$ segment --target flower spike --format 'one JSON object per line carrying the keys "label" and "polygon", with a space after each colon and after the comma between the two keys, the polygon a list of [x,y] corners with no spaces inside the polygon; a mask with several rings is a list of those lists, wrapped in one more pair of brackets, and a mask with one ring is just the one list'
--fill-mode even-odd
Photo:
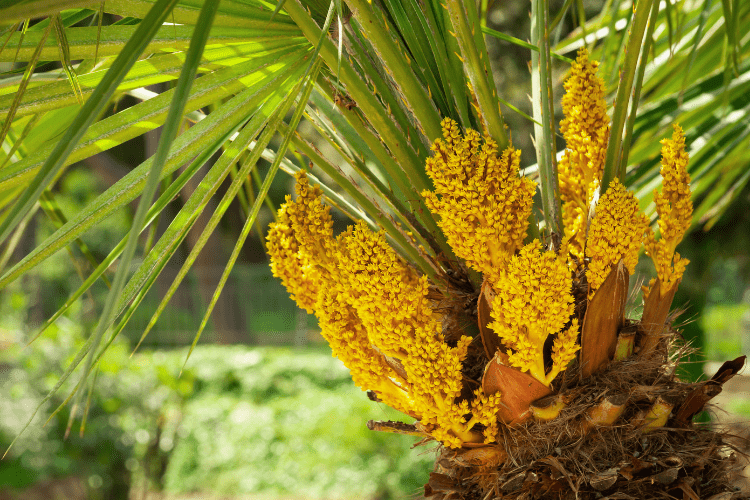
{"label": "flower spike", "polygon": [[591,223],[585,253],[590,260],[587,272],[590,298],[606,279],[611,269],[622,259],[630,275],[634,273],[643,237],[648,227],[648,220],[644,214],[640,212],[638,201],[616,178],[596,205],[596,214]]}
{"label": "flower spike", "polygon": [[570,240],[569,252],[581,261],[584,253],[589,206],[601,180],[609,135],[608,117],[606,111],[604,80],[597,75],[598,62],[590,60],[586,48],[581,48],[564,85],[566,93],[562,99],[563,112],[565,117],[560,124],[560,129],[566,142],[566,150],[558,165],[558,173],[561,199],[563,203],[563,220],[566,238]]}
{"label": "flower spike", "polygon": [[472,268],[484,274],[487,279],[494,281],[505,262],[521,244],[526,234],[535,188],[535,182],[519,175],[520,151],[508,148],[498,158],[496,144],[486,136],[483,142],[479,133],[470,129],[463,135],[455,121],[446,118],[442,123],[443,139],[437,139],[431,148],[436,154],[426,160],[426,170],[435,185],[435,190],[422,192],[429,210],[440,216],[439,225],[457,256],[464,258]]}
{"label": "flower spike", "polygon": [[[521,249],[519,254],[511,258],[506,271],[496,285],[496,295],[492,305],[492,317],[496,320],[489,325],[500,337],[505,345],[513,351],[508,357],[510,365],[529,372],[533,377],[548,386],[559,372],[565,369],[580,348],[576,343],[578,332],[578,319],[572,317],[574,310],[574,299],[571,291],[572,279],[565,260],[559,257],[553,251],[541,251],[541,243],[537,239]],[[546,374],[543,352],[544,344],[548,336],[558,334],[553,347],[553,369]],[[567,323],[569,328],[563,330]]]}
{"label": "flower spike", "polygon": [[688,261],[674,251],[691,225],[693,209],[690,187],[690,177],[687,171],[688,155],[685,149],[685,138],[681,128],[675,124],[672,138],[662,140],[662,158],[660,171],[662,179],[662,192],[654,191],[654,200],[659,218],[660,237],[658,241],[652,232],[646,242],[647,253],[653,259],[661,285],[660,289],[662,296],[677,285],[681,279]]}

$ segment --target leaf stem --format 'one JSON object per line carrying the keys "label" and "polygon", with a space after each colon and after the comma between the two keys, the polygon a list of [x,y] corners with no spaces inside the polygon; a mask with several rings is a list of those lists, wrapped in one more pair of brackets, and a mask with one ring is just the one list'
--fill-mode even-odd
{"label": "leaf stem", "polygon": [[[654,0],[652,8],[650,19],[637,73],[629,115],[627,121],[622,149],[621,160],[621,164],[626,167],[628,163],[629,152],[632,140],[633,132],[639,104],[643,80],[648,59],[648,55],[651,49],[653,37],[659,10],[659,2]],[[624,174],[624,167],[622,173]]]}
{"label": "leaf stem", "polygon": [[362,31],[370,42],[384,65],[385,72],[389,73],[403,95],[404,101],[413,114],[422,132],[427,138],[430,143],[441,136],[440,116],[433,102],[430,98],[425,88],[417,78],[410,66],[410,60],[405,54],[403,48],[399,47],[391,35],[388,28],[376,14],[371,3],[365,0],[345,0],[350,8]]}
{"label": "leaf stem", "polygon": [[[447,0],[447,7],[453,27],[455,36],[458,41],[465,68],[477,99],[482,118],[489,134],[498,145],[500,152],[509,146],[509,141],[505,129],[505,124],[500,110],[497,93],[494,83],[480,27],[478,37],[476,36],[477,26],[470,26],[467,17],[468,11],[462,0]],[[477,45],[477,40],[481,40],[481,46]],[[472,1],[470,8],[474,8]]]}
{"label": "leaf stem", "polygon": [[644,34],[651,11],[651,6],[656,0],[640,0],[637,6],[626,50],[624,63],[620,70],[620,81],[615,102],[609,141],[601,185],[600,192],[606,192],[610,182],[616,178],[623,181],[626,167],[622,161],[622,139],[629,102],[642,45]]}
{"label": "leaf stem", "polygon": [[541,125],[535,124],[535,144],[539,169],[542,199],[542,209],[546,223],[551,235],[561,236],[563,230],[561,205],[557,172],[555,136],[554,111],[552,92],[551,63],[549,37],[549,9],[547,0],[532,0],[531,35],[532,42],[541,50],[532,53],[532,96],[534,117]]}

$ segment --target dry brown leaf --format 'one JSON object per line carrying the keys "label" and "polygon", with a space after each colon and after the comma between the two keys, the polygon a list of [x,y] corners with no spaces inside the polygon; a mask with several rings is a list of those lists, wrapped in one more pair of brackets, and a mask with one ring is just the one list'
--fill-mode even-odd
{"label": "dry brown leaf", "polygon": [[482,380],[482,387],[486,395],[501,391],[503,405],[498,415],[499,419],[509,425],[525,422],[531,415],[530,404],[535,401],[550,394],[551,390],[533,377],[516,369],[501,363],[498,357],[500,352],[487,364]]}
{"label": "dry brown leaf", "polygon": [[686,427],[691,424],[692,417],[701,411],[710,400],[721,392],[723,384],[729,380],[743,368],[747,357],[743,355],[731,361],[725,362],[711,379],[702,383],[691,392],[677,411],[675,417],[676,422],[680,425]]}
{"label": "dry brown leaf", "polygon": [[613,267],[608,276],[596,292],[588,305],[582,328],[580,362],[582,377],[588,377],[604,368],[614,356],[617,343],[617,335],[624,322],[624,310],[628,292],[629,276],[622,260]]}
{"label": "dry brown leaf", "polygon": [[644,335],[639,355],[644,356],[650,355],[654,350],[662,338],[670,308],[679,283],[674,284],[672,288],[662,295],[661,288],[661,281],[657,278],[648,295],[644,302],[644,311],[642,316],[641,325]]}

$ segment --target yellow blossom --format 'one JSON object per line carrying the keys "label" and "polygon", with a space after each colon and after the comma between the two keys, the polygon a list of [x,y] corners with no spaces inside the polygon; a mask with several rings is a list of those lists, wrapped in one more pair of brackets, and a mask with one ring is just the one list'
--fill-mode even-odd
{"label": "yellow blossom", "polygon": [[521,244],[526,233],[536,183],[519,175],[520,151],[509,148],[498,158],[496,145],[488,136],[483,140],[478,132],[469,129],[463,136],[456,122],[447,118],[442,122],[443,138],[436,140],[432,147],[435,154],[426,160],[426,171],[433,181],[435,190],[422,192],[429,210],[440,216],[439,224],[456,255],[463,258],[474,269],[481,272],[492,281],[502,267],[504,262]]}
{"label": "yellow blossom", "polygon": [[298,305],[312,314],[324,271],[320,266],[330,261],[331,247],[333,243],[330,208],[321,203],[322,191],[319,186],[310,186],[305,173],[301,171],[296,176],[295,190],[297,197],[295,201],[287,194],[286,201],[278,210],[278,221],[270,224],[267,240],[267,245],[273,275],[280,278],[282,282]]}
{"label": "yellow blossom", "polygon": [[648,220],[645,215],[640,212],[638,201],[633,194],[622,185],[616,178],[596,205],[596,213],[590,227],[586,249],[586,255],[590,260],[587,272],[587,276],[589,287],[589,298],[598,289],[608,276],[610,269],[622,259],[630,274],[634,273],[643,237],[648,227]]}
{"label": "yellow blossom", "polygon": [[385,361],[382,354],[373,348],[348,294],[348,284],[343,282],[338,271],[337,248],[340,242],[332,238],[332,220],[329,212],[330,208],[321,204],[322,190],[317,186],[310,186],[306,175],[302,172],[297,175],[295,190],[297,196],[294,201],[289,196],[279,210],[278,221],[271,224],[267,238],[272,271],[275,276],[279,277],[298,305],[319,318],[322,334],[330,343],[333,355],[339,358],[350,369],[354,382],[364,390],[376,390],[392,407],[406,412],[410,406],[406,392],[399,384],[404,382]]}
{"label": "yellow blossom", "polygon": [[299,171],[295,176],[296,181],[295,188],[297,198],[294,203],[290,203],[290,199],[287,195],[285,211],[297,240],[302,247],[316,260],[324,266],[330,261],[334,243],[332,230],[333,222],[330,212],[330,207],[320,202],[323,195],[322,189],[317,185],[311,186],[304,171]]}
{"label": "yellow blossom", "polygon": [[[428,297],[429,281],[404,263],[387,243],[383,233],[374,233],[362,222],[333,239],[329,209],[321,204],[321,189],[309,185],[306,175],[297,175],[296,200],[288,198],[279,211],[279,221],[270,226],[268,245],[273,270],[301,306],[316,313],[324,337],[328,340],[334,354],[350,369],[354,382],[363,389],[374,390],[386,404],[420,419],[424,427],[447,446],[459,447],[466,441],[480,442],[483,435],[471,429],[476,425],[485,425],[484,439],[493,439],[497,431],[496,416],[500,395],[485,396],[478,393],[474,401],[460,400],[463,385],[462,364],[472,339],[464,335],[454,347],[447,344],[442,333],[442,315],[435,312]],[[394,368],[399,363],[404,370]]]}
{"label": "yellow blossom", "polygon": [[480,387],[473,392],[475,397],[471,405],[472,418],[467,422],[466,427],[471,428],[478,423],[484,425],[485,429],[483,433],[485,437],[485,443],[490,443],[495,441],[499,430],[497,416],[502,404],[502,394],[498,392],[489,395],[484,393],[483,389]]}
{"label": "yellow blossom", "polygon": [[[434,437],[455,448],[468,440],[477,440],[470,428],[477,423],[485,423],[486,417],[467,425],[465,416],[471,411],[466,400],[456,403],[463,387],[462,362],[466,355],[471,338],[463,336],[454,348],[447,345],[441,331],[442,317],[433,311],[428,296],[428,281],[425,276],[419,277],[403,263],[385,240],[384,234],[373,232],[361,221],[355,228],[344,234],[339,269],[345,276],[352,291],[353,303],[371,342],[378,350],[401,361],[407,376],[411,413],[417,416]],[[478,403],[477,412],[484,407]],[[493,399],[486,404],[495,403]]]}
{"label": "yellow blossom", "polygon": [[382,353],[373,348],[360,318],[351,304],[352,300],[346,288],[333,285],[321,290],[316,308],[322,335],[330,345],[333,355],[342,361],[350,370],[353,381],[358,387],[375,391],[384,402],[398,411],[409,413],[411,405],[407,391],[407,383],[387,363]]}
{"label": "yellow blossom", "polygon": [[279,221],[271,224],[267,237],[267,248],[270,258],[272,274],[281,279],[282,283],[286,288],[295,302],[309,313],[313,313],[313,308],[316,300],[320,282],[320,273],[308,254],[296,239],[291,228],[291,223],[283,207],[279,212]]}
{"label": "yellow blossom", "polygon": [[[511,258],[504,273],[494,287],[496,295],[493,301],[491,314],[494,321],[489,325],[498,335],[505,346],[512,350],[509,356],[510,365],[528,372],[545,385],[549,385],[558,373],[565,368],[580,347],[576,342],[578,330],[577,320],[573,319],[568,329],[562,333],[563,327],[569,322],[574,310],[574,299],[571,292],[572,278],[564,259],[549,251],[541,251],[540,241],[536,240],[521,249],[518,255]],[[552,370],[546,374],[543,353],[543,348],[548,336],[557,333],[558,337],[553,345]]]}
{"label": "yellow blossom", "polygon": [[590,60],[586,48],[581,48],[564,85],[566,92],[561,101],[565,117],[560,124],[560,129],[566,142],[566,149],[558,165],[558,174],[563,211],[565,234],[571,241],[570,252],[580,260],[584,256],[585,238],[589,206],[598,187],[602,174],[609,134],[608,121],[603,80],[596,74],[598,62]]}
{"label": "yellow blossom", "polygon": [[690,177],[687,171],[688,154],[685,150],[685,139],[681,128],[675,124],[672,139],[662,139],[662,158],[660,171],[662,178],[662,192],[654,191],[654,200],[659,218],[660,237],[657,241],[652,231],[645,242],[647,251],[655,263],[658,278],[662,284],[660,288],[663,296],[680,282],[688,261],[674,251],[691,224],[693,208],[690,187]]}

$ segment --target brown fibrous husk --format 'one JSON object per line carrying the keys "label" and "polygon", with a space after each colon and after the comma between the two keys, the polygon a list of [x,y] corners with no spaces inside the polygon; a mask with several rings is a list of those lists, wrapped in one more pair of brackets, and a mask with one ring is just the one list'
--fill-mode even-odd
{"label": "brown fibrous husk", "polygon": [[[704,499],[727,500],[747,497],[733,487],[731,478],[736,466],[736,448],[727,432],[701,424],[680,425],[672,418],[680,406],[699,384],[683,382],[676,375],[677,366],[694,351],[679,340],[673,329],[662,341],[655,356],[641,357],[636,354],[622,361],[610,363],[605,370],[583,379],[575,366],[568,368],[555,382],[554,393],[564,393],[567,403],[558,417],[548,422],[531,421],[520,425],[501,427],[496,444],[488,445],[488,456],[504,458],[484,463],[468,462],[462,458],[469,450],[440,448],[434,471],[425,487],[425,495],[432,499],[447,500],[530,499]],[[624,412],[612,426],[595,426],[586,422],[586,413],[605,398],[628,398]],[[665,426],[645,433],[641,417],[657,399],[673,404],[672,415]],[[638,327],[637,323],[631,323],[625,327]],[[479,355],[473,361],[481,361]]]}

